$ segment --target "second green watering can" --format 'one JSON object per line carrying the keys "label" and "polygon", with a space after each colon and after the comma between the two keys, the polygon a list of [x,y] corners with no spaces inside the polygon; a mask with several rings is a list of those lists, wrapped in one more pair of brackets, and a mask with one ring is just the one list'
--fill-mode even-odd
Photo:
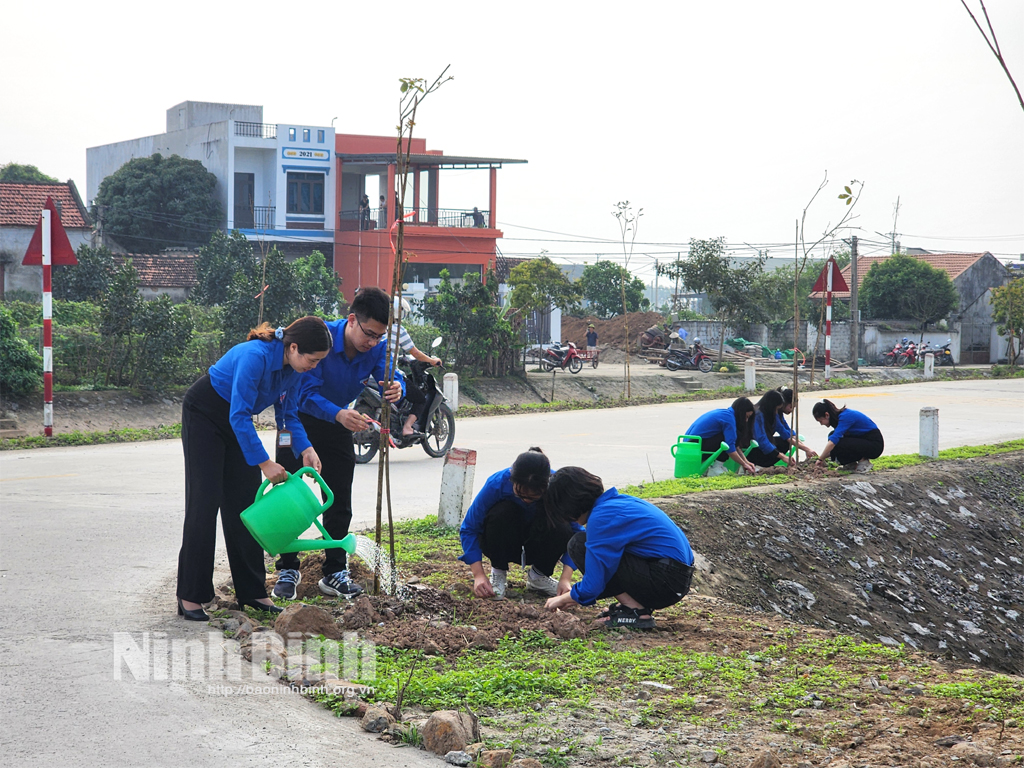
{"label": "second green watering can", "polygon": [[[332,539],[317,518],[334,503],[334,494],[316,471],[310,467],[303,467],[282,483],[273,486],[267,491],[270,481],[266,479],[257,492],[254,503],[240,514],[243,523],[263,549],[274,557],[282,553],[321,549],[343,548],[350,554],[355,553],[355,537],[350,533],[340,541]],[[322,505],[311,488],[302,479],[304,475],[310,475],[323,491],[325,500]],[[312,525],[316,526],[323,535],[323,539],[298,539]]]}

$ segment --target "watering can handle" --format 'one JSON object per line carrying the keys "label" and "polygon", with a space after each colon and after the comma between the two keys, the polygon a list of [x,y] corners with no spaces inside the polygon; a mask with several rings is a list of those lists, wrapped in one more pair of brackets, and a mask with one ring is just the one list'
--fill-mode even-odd
{"label": "watering can handle", "polygon": [[[271,485],[271,481],[269,479],[265,479],[257,491],[255,497],[254,501],[258,501],[264,494],[267,488]],[[287,473],[288,477],[291,477],[290,473]]]}
{"label": "watering can handle", "polygon": [[295,473],[296,476],[311,475],[314,480],[320,487],[324,495],[324,502],[321,507],[321,512],[329,508],[334,503],[334,495],[332,491],[316,470],[311,467],[303,467]]}

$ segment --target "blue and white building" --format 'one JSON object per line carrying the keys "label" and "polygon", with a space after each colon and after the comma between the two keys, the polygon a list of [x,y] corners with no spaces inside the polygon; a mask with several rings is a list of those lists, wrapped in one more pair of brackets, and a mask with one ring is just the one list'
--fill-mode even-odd
{"label": "blue and white building", "polygon": [[290,259],[318,250],[333,261],[334,223],[337,219],[335,186],[332,174],[335,143],[334,128],[326,126],[263,123],[263,106],[186,101],[167,110],[165,133],[87,148],[87,199],[90,207],[104,178],[133,158],[158,154],[198,160],[218,178],[217,191],[225,216],[221,226],[228,231],[237,229],[251,239],[278,246]]}

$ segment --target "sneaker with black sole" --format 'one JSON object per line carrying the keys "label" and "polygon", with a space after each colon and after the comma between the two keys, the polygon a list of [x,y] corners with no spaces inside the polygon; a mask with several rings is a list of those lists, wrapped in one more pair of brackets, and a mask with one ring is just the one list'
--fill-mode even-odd
{"label": "sneaker with black sole", "polygon": [[492,568],[490,578],[492,589],[496,598],[504,598],[507,587],[507,570]]}
{"label": "sneaker with black sole", "polygon": [[293,569],[282,569],[279,574],[278,579],[273,590],[273,597],[288,600],[294,600],[296,596],[296,590],[302,579],[300,571]]}
{"label": "sneaker with black sole", "polygon": [[656,625],[655,620],[645,608],[632,608],[619,605],[613,608],[609,607],[607,621],[602,622],[605,627],[612,628],[622,627],[632,629],[653,629]]}
{"label": "sneaker with black sole", "polygon": [[320,592],[326,595],[340,597],[348,599],[355,597],[363,593],[363,588],[359,585],[351,581],[348,570],[327,575],[319,581],[318,586]]}

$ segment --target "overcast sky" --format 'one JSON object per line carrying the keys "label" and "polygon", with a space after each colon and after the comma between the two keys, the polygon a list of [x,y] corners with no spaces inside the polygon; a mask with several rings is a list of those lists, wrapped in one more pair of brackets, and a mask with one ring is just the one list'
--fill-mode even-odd
{"label": "overcast sky", "polygon": [[[793,255],[794,224],[827,171],[829,183],[808,213],[808,240],[843,216],[837,193],[853,178],[865,183],[852,233],[867,241],[861,252],[883,252],[899,196],[898,238],[905,247],[1014,256],[1024,253],[1024,114],[1007,79],[958,0],[587,2],[271,3],[265,2],[83,3],[6,1],[0,43],[0,162],[27,162],[60,179],[73,178],[84,195],[86,147],[163,132],[166,108],[185,100],[262,104],[265,121],[334,125],[339,132],[394,135],[400,76],[434,77],[449,63],[454,79],[424,103],[415,132],[444,153],[527,159],[498,171],[498,221],[506,236],[498,245],[506,255],[550,254],[580,260],[621,252],[613,206],[622,199],[643,210],[632,269],[649,278],[653,258],[670,259],[692,239],[724,236],[732,247],[769,249],[771,256]],[[1024,1],[989,0],[987,6],[1010,70],[1024,89]],[[466,170],[442,176],[442,207],[487,207],[487,172]]]}

